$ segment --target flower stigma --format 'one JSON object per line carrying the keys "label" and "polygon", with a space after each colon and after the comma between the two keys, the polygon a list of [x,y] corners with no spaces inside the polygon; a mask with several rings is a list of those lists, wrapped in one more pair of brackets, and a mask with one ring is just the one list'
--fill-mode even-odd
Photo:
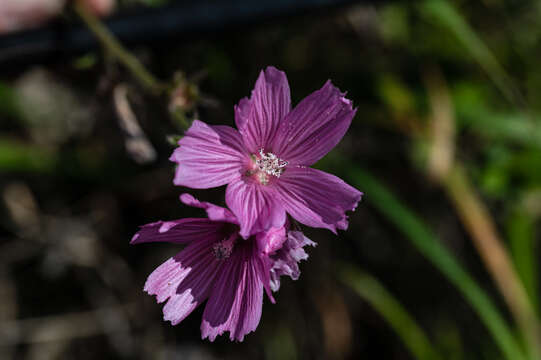
{"label": "flower stigma", "polygon": [[212,251],[217,260],[223,260],[229,258],[233,250],[238,233],[235,233],[230,236],[214,244],[212,248]]}

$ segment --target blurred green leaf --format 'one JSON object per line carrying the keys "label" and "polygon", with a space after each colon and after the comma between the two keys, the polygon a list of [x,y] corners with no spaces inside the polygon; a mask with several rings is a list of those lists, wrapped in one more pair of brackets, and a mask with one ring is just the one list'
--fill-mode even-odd
{"label": "blurred green leaf", "polygon": [[389,42],[395,42],[401,44],[406,44],[410,39],[410,28],[408,20],[408,12],[402,4],[390,4],[383,7],[380,12],[380,29],[383,39]]}
{"label": "blurred green leaf", "polygon": [[267,359],[272,360],[276,359],[291,360],[295,360],[298,358],[297,353],[295,342],[291,329],[282,325],[282,326],[277,329],[277,331],[273,332],[271,336],[267,337],[265,343],[265,354]]}
{"label": "blurred green leaf", "polygon": [[456,8],[448,0],[426,0],[420,4],[421,13],[436,24],[443,27],[453,34],[462,45],[480,65],[503,94],[511,103],[516,105],[523,102],[512,80],[498,61],[492,52],[481,38],[469,24]]}
{"label": "blurred green leaf", "polygon": [[411,91],[402,83],[391,75],[386,73],[380,80],[378,84],[378,90],[384,102],[396,113],[401,114],[411,113],[415,111],[415,98]]}
{"label": "blurred green leaf", "polygon": [[88,53],[88,54],[81,56],[77,58],[73,61],[73,66],[78,70],[86,70],[91,68],[96,64],[98,60],[98,56],[94,53]]}
{"label": "blurred green leaf", "polygon": [[334,166],[340,162],[345,176],[349,183],[365,192],[364,200],[367,201],[391,221],[432,264],[446,276],[449,281],[455,285],[479,316],[503,354],[509,360],[522,360],[526,359],[524,354],[511,330],[486,292],[479,287],[475,281],[449,251],[441,245],[441,241],[421,219],[412,211],[406,207],[382,184],[375,178],[352,163],[343,160],[325,163]]}
{"label": "blurred green leaf", "polygon": [[19,112],[17,106],[16,97],[14,91],[11,87],[4,83],[0,81],[0,115],[5,116],[11,116],[15,117],[19,115]]}
{"label": "blurred green leaf", "polygon": [[400,303],[384,287],[377,279],[353,266],[344,264],[339,267],[339,276],[340,280],[353,289],[357,294],[371,305],[389,324],[395,331],[401,339],[405,346],[416,359],[437,360],[442,358],[433,347],[425,333],[415,320]]}
{"label": "blurred green leaf", "polygon": [[486,96],[481,88],[475,84],[471,83],[461,83],[454,88],[452,94],[455,107],[456,117],[460,128],[466,128],[474,132],[479,135],[492,140],[504,141],[537,148],[541,148],[541,118],[536,118],[532,119],[519,112],[514,112],[507,110],[503,111],[497,109],[492,105],[487,104]]}
{"label": "blurred green leaf", "polygon": [[539,311],[538,282],[538,275],[536,243],[535,238],[535,220],[533,216],[519,206],[511,215],[508,220],[506,228],[512,254],[517,271],[524,285],[532,303],[537,311]]}
{"label": "blurred green leaf", "polygon": [[0,139],[0,172],[18,171],[29,172],[48,172],[52,171],[57,162],[57,158],[54,153],[40,147],[9,139]]}

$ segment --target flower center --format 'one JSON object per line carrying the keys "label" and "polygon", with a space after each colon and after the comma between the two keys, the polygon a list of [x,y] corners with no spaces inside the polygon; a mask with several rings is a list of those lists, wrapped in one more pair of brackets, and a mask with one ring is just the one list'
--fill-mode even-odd
{"label": "flower center", "polygon": [[226,238],[214,244],[212,248],[212,251],[217,260],[222,260],[226,259],[230,257],[233,251],[236,239],[237,239],[238,235],[237,233],[234,233],[227,238]]}
{"label": "flower center", "polygon": [[279,178],[280,176],[285,170],[288,164],[288,161],[283,160],[278,157],[274,154],[270,152],[264,152],[263,147],[259,151],[259,156],[255,155],[252,156],[255,162],[257,177],[261,184],[266,185],[269,180],[269,175]]}

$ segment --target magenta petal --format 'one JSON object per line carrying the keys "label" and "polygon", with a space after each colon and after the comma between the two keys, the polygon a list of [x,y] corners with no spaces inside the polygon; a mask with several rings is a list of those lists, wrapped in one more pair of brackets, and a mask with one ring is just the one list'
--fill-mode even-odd
{"label": "magenta petal", "polygon": [[311,165],[321,158],[337,145],[344,135],[349,127],[356,111],[352,109],[352,102],[345,98],[343,93],[328,80],[324,86],[301,101],[284,119],[281,123],[272,145],[272,151],[282,159],[286,160],[293,165]]}
{"label": "magenta petal", "polygon": [[255,236],[256,242],[258,246],[259,251],[266,255],[272,254],[282,247],[287,238],[286,232],[286,228],[287,227],[283,226],[279,228],[271,228],[267,231],[258,233]]}
{"label": "magenta petal", "polygon": [[252,153],[256,153],[260,148],[267,149],[276,133],[280,122],[290,110],[291,106],[290,101],[290,92],[287,78],[284,72],[280,71],[273,67],[267,67],[266,71],[261,71],[250,99],[242,99],[235,108],[235,114],[237,127],[242,135],[246,148]]}
{"label": "magenta petal", "polygon": [[203,218],[187,218],[183,219],[170,221],[160,221],[144,225],[140,229],[132,238],[130,244],[136,244],[148,242],[167,242],[180,244],[212,238],[216,238],[216,241],[221,236],[219,232],[223,227],[225,223],[213,221]]}
{"label": "magenta petal", "polygon": [[254,331],[259,323],[261,315],[263,298],[263,289],[260,259],[257,255],[255,246],[251,244],[242,244],[243,248],[237,250],[222,268],[216,279],[214,289],[211,294],[203,314],[203,321],[201,325],[202,338],[208,338],[212,341],[226,331],[230,331],[230,339],[241,341],[247,333]]}
{"label": "magenta petal", "polygon": [[239,177],[243,163],[248,157],[243,147],[241,135],[233,128],[226,126],[210,126],[196,119],[190,128],[179,141],[179,145],[169,159],[178,164],[173,183],[177,185],[200,189],[216,187],[226,184]]}
{"label": "magenta petal", "polygon": [[212,252],[213,238],[191,243],[177,255],[159,266],[147,279],[144,289],[148,294],[156,296],[159,303],[169,299],[163,309],[164,320],[169,321],[174,325],[180,322],[200,304],[208,298],[214,282],[214,277],[218,273],[221,262],[217,261]]}
{"label": "magenta petal", "polygon": [[228,206],[237,217],[240,225],[240,235],[246,239],[251,235],[273,228],[279,228],[284,225],[286,218],[284,207],[279,203],[274,189],[269,186],[263,186],[254,182],[250,179],[241,178],[232,182],[227,186],[226,193],[226,202]]}
{"label": "magenta petal", "polygon": [[336,233],[336,228],[345,230],[348,225],[346,211],[355,209],[361,198],[362,193],[335,176],[316,169],[301,167],[288,167],[276,183],[283,204],[287,212],[294,218],[305,225],[313,227],[327,228]]}
{"label": "magenta petal", "polygon": [[180,200],[185,204],[189,206],[200,208],[206,210],[209,219],[216,221],[222,221],[231,223],[238,224],[237,218],[235,216],[230,210],[213,204],[208,202],[202,202],[198,200],[190,194],[185,193],[180,196]]}

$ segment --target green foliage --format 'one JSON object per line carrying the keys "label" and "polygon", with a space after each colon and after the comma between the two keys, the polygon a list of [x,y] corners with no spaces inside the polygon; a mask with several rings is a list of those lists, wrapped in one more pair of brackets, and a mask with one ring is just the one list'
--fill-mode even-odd
{"label": "green foliage", "polygon": [[538,248],[536,243],[535,228],[535,217],[522,206],[518,206],[509,217],[507,221],[507,235],[511,246],[510,247],[514,260],[515,266],[522,281],[535,308],[539,311],[539,285],[538,287],[539,278],[538,273],[539,269],[537,261]]}
{"label": "green foliage", "polygon": [[55,154],[45,149],[39,147],[26,144],[10,139],[0,138],[0,172],[35,172],[39,173],[52,171],[57,162]]}
{"label": "green foliage", "polygon": [[526,359],[524,354],[515,337],[491,299],[482,289],[448,250],[443,246],[438,238],[422,220],[412,211],[403,205],[387,188],[371,175],[354,164],[350,163],[344,163],[344,175],[353,185],[364,190],[366,194],[364,198],[370,205],[379,211],[405,235],[412,245],[424,255],[462,294],[466,300],[476,312],[486,327],[504,356],[509,360]]}
{"label": "green foliage", "polygon": [[402,341],[404,345],[416,359],[423,360],[438,360],[442,358],[434,348],[425,333],[399,301],[392,296],[378,280],[352,265],[341,265],[339,269],[339,279],[354,290],[356,294],[369,303],[389,324],[395,331]]}

